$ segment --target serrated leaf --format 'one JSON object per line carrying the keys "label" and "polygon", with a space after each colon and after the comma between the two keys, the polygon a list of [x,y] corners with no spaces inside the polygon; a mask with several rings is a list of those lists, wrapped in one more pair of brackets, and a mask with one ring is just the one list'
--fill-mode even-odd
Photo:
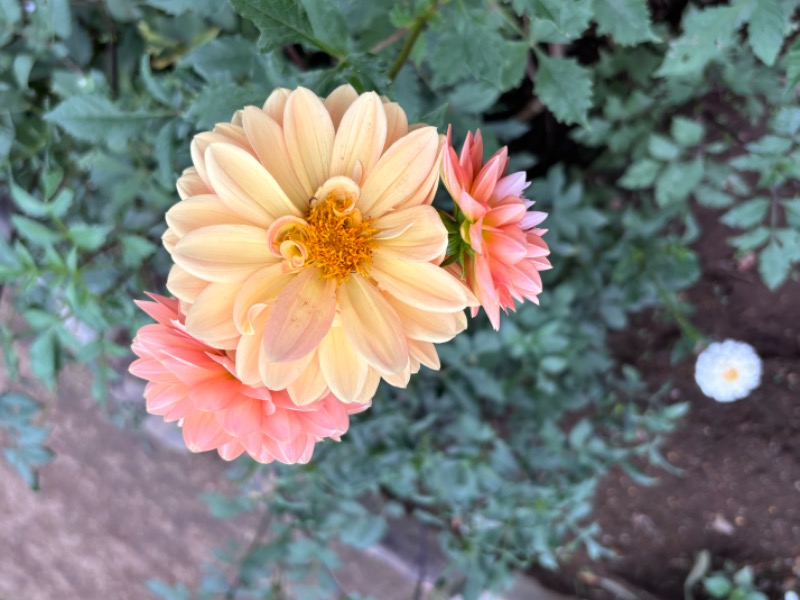
{"label": "serrated leaf", "polygon": [[27,240],[39,246],[46,246],[57,242],[62,239],[61,235],[57,232],[40,223],[19,215],[13,215],[11,218],[12,223],[17,231]]}
{"label": "serrated leaf", "polygon": [[770,235],[770,231],[767,227],[759,226],[743,234],[728,239],[728,243],[739,250],[742,251],[754,250],[766,242]]}
{"label": "serrated leaf", "polygon": [[729,46],[734,43],[741,6],[715,6],[701,10],[690,7],[683,19],[682,25],[683,31],[679,37],[671,41],[667,54],[654,75],[664,77],[698,75],[704,70],[708,63],[720,57]]}
{"label": "serrated leaf", "polygon": [[619,45],[628,46],[648,41],[658,41],[658,37],[652,32],[650,15],[647,0],[595,0],[594,5],[595,20],[597,21],[599,33],[610,35]]}
{"label": "serrated leaf", "polygon": [[759,255],[758,269],[762,279],[769,289],[775,290],[785,281],[789,274],[791,267],[791,257],[774,238]]}
{"label": "serrated leaf", "polygon": [[789,20],[784,11],[782,0],[753,0],[754,7],[750,17],[748,29],[748,42],[754,53],[762,62],[769,66],[774,64],[783,44],[783,40],[789,26]]}
{"label": "serrated leaf", "polygon": [[756,198],[747,201],[737,206],[729,211],[720,218],[721,222],[731,227],[745,229],[754,226],[762,221],[769,207],[770,201],[765,198]]}
{"label": "serrated leaf", "polygon": [[648,151],[652,157],[664,161],[671,161],[675,159],[679,156],[681,151],[679,147],[666,137],[656,134],[652,134],[648,139]]}
{"label": "serrated leaf", "polygon": [[538,42],[559,42],[570,41],[579,37],[587,29],[593,13],[591,0],[513,0],[513,6],[519,15],[527,14],[530,19],[531,37]]}
{"label": "serrated leaf", "polygon": [[535,84],[535,92],[544,105],[549,109],[558,120],[566,124],[577,123],[586,124],[588,111],[592,104],[592,83],[591,72],[586,68],[582,66],[573,58],[551,58],[537,50],[538,68]]}
{"label": "serrated leaf", "polygon": [[704,163],[701,157],[689,163],[677,162],[670,163],[659,176],[656,182],[656,200],[659,206],[663,207],[678,204],[684,201],[702,179],[704,171]]}
{"label": "serrated leaf", "polygon": [[181,61],[181,66],[192,68],[196,72],[208,82],[222,82],[251,77],[255,63],[254,48],[253,43],[239,36],[227,36],[223,38],[216,38],[196,48]]}
{"label": "serrated leaf", "polygon": [[44,116],[44,119],[61,127],[71,135],[80,140],[97,143],[106,143],[113,148],[123,148],[129,139],[138,137],[144,125],[154,120],[173,116],[169,113],[159,112],[128,112],[122,110],[107,98],[92,93],[70,97]]}
{"label": "serrated leaf", "polygon": [[302,3],[295,0],[231,0],[231,4],[235,11],[245,18],[253,22],[259,30],[261,34],[258,41],[258,46],[262,52],[268,52],[285,45],[295,43],[305,43],[316,47],[333,56],[337,55],[336,51],[328,46],[314,35],[311,23]]}
{"label": "serrated leaf", "polygon": [[235,111],[240,109],[244,106],[263,102],[263,92],[254,88],[233,86],[221,84],[206,86],[193,103],[187,114],[187,118],[193,120],[197,128],[203,130],[212,128],[216,123],[230,121],[231,117]]}
{"label": "serrated leaf", "polygon": [[69,225],[69,237],[75,246],[83,250],[92,251],[101,247],[112,227],[105,225],[79,223]]}
{"label": "serrated leaf", "polygon": [[496,15],[492,14],[487,17],[486,12],[457,10],[452,13],[451,20],[445,23],[435,32],[431,31],[433,50],[427,54],[433,74],[433,82],[436,87],[447,86],[472,78],[487,82],[500,92],[518,84],[524,74],[528,48],[526,43],[505,38],[501,32],[502,20]]}
{"label": "serrated leaf", "polygon": [[681,117],[676,117],[672,119],[671,128],[671,135],[674,141],[681,146],[686,148],[696,145],[703,139],[704,131],[703,125],[694,121]]}

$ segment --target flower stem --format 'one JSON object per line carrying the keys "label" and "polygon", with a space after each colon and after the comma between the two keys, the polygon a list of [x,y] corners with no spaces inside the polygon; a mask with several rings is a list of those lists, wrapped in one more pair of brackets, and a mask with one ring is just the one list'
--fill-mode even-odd
{"label": "flower stem", "polygon": [[692,324],[667,291],[658,281],[654,281],[656,287],[660,298],[668,311],[675,320],[684,335],[695,345],[705,341],[705,336]]}
{"label": "flower stem", "polygon": [[388,77],[390,81],[394,81],[403,66],[407,60],[415,44],[423,30],[427,22],[435,13],[439,4],[439,0],[433,0],[427,11],[417,18],[400,52],[388,72]]}

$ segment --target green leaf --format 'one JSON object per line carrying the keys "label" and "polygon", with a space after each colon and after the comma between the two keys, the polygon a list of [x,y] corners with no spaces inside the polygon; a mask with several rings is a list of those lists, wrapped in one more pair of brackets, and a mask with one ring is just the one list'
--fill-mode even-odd
{"label": "green leaf", "polygon": [[248,87],[233,86],[222,84],[205,86],[190,108],[186,116],[195,123],[196,127],[202,130],[211,129],[216,123],[229,121],[234,112],[247,105],[263,103],[263,91]]}
{"label": "green leaf", "polygon": [[664,60],[656,72],[655,76],[666,77],[699,75],[704,70],[708,63],[720,57],[735,40],[734,34],[738,26],[738,20],[741,10],[741,6],[715,6],[701,10],[690,7],[682,22],[683,33],[671,42]]}
{"label": "green leaf", "polygon": [[703,585],[707,593],[714,598],[726,598],[733,588],[733,586],[729,580],[723,575],[713,575],[703,580]]}
{"label": "green leaf", "polygon": [[701,157],[689,163],[677,162],[669,163],[656,181],[656,200],[659,206],[677,205],[686,200],[688,196],[702,179],[704,171],[704,163]]}
{"label": "green leaf", "polygon": [[28,54],[20,54],[15,57],[12,68],[13,70],[15,80],[19,88],[26,89],[28,86],[29,77],[35,60],[33,56]]}
{"label": "green leaf", "polygon": [[785,12],[781,0],[753,0],[754,8],[749,20],[748,33],[748,41],[755,55],[764,63],[770,67],[774,64],[782,46],[784,37],[790,26],[790,20]]}
{"label": "green leaf", "polygon": [[786,88],[783,94],[795,88],[800,84],[800,37],[793,44],[786,56]]}
{"label": "green leaf", "polygon": [[42,333],[34,340],[30,347],[30,353],[31,367],[34,374],[46,384],[49,388],[53,389],[56,384],[56,378],[58,359],[57,339],[54,332],[51,330]]}
{"label": "green leaf", "polygon": [[680,148],[667,138],[657,134],[652,134],[648,140],[648,148],[650,155],[654,158],[664,161],[671,161],[675,159],[679,156],[681,151]]}
{"label": "green leaf", "polygon": [[720,218],[721,222],[731,227],[745,229],[753,226],[761,222],[766,214],[770,204],[769,200],[765,198],[756,198],[745,202],[733,208]]}
{"label": "green leaf", "polygon": [[651,186],[662,167],[662,163],[652,160],[648,158],[644,158],[632,163],[618,182],[623,187],[627,189],[643,189]]}
{"label": "green leaf", "polygon": [[770,235],[770,231],[767,227],[759,226],[743,234],[728,239],[729,244],[741,251],[746,251],[753,250],[766,242]]}
{"label": "green leaf", "polygon": [[92,251],[97,249],[103,245],[108,234],[113,228],[112,226],[80,223],[69,225],[69,237],[75,246],[83,250]]}
{"label": "green leaf", "polygon": [[537,50],[538,68],[535,84],[535,92],[544,105],[551,111],[558,120],[566,124],[577,123],[586,124],[588,111],[592,104],[592,83],[591,72],[586,68],[582,66],[573,58],[551,58]]}
{"label": "green leaf", "polygon": [[733,581],[737,586],[747,588],[752,586],[754,582],[754,572],[752,566],[745,566],[736,572],[733,577]]}
{"label": "green leaf", "polygon": [[531,24],[531,38],[538,42],[559,42],[570,41],[579,37],[587,28],[592,17],[592,0],[513,0],[513,6],[519,15],[528,14]]}
{"label": "green leaf", "polygon": [[232,81],[252,77],[255,62],[254,49],[253,43],[239,36],[227,36],[223,38],[216,38],[200,46],[190,53],[181,61],[181,65],[191,68],[208,82],[217,82]]}
{"label": "green leaf", "polygon": [[156,250],[157,246],[145,238],[136,235],[124,234],[120,236],[122,252],[122,263],[127,267],[138,267],[142,262],[146,258],[153,254]]}
{"label": "green leaf", "polygon": [[791,256],[774,238],[759,255],[758,269],[762,279],[769,289],[775,290],[785,281],[789,274],[791,267]]}
{"label": "green leaf", "polygon": [[337,56],[338,52],[316,37],[307,13],[302,3],[295,0],[231,0],[231,4],[235,11],[243,17],[252,21],[260,31],[261,35],[258,41],[258,46],[262,52],[268,52],[285,45],[296,43],[306,43],[316,47],[332,56]]}
{"label": "green leaf", "polygon": [[674,141],[682,147],[687,148],[696,145],[703,139],[704,129],[703,125],[694,121],[681,117],[676,117],[672,119],[671,128],[671,134]]}
{"label": "green leaf", "polygon": [[59,242],[62,238],[60,234],[40,223],[19,215],[14,215],[11,217],[12,223],[18,232],[25,238],[36,245],[44,246]]}
{"label": "green leaf", "polygon": [[651,22],[647,0],[595,0],[594,5],[595,19],[598,25],[598,33],[610,35],[615,42],[623,46],[629,46],[649,41],[658,41],[658,37],[651,31]]}
{"label": "green leaf", "polygon": [[32,217],[42,217],[46,215],[48,211],[45,204],[23,189],[16,184],[12,182],[10,186],[12,199],[19,209],[25,214]]}
{"label": "green leaf", "polygon": [[439,29],[431,33],[433,49],[427,54],[433,73],[433,84],[437,87],[451,85],[471,77],[489,83],[500,92],[517,85],[524,75],[528,47],[526,43],[507,39],[501,34],[502,18],[492,13],[488,17],[484,11],[470,11],[456,10],[451,13],[452,17],[450,22],[443,23]]}
{"label": "green leaf", "polygon": [[120,109],[110,99],[92,93],[70,97],[46,115],[44,119],[61,127],[71,135],[82,141],[98,143],[106,143],[113,148],[124,148],[130,139],[138,137],[143,127],[154,120],[173,116],[166,112],[127,112]]}
{"label": "green leaf", "polygon": [[343,528],[340,538],[342,542],[356,548],[364,549],[374,545],[382,538],[385,533],[387,528],[385,519],[379,516],[369,515],[366,515],[354,518],[349,522],[347,527]]}

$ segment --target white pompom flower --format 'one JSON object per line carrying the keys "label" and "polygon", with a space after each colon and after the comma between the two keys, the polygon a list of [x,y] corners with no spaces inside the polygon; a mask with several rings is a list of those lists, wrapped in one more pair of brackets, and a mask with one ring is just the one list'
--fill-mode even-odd
{"label": "white pompom flower", "polygon": [[719,402],[731,402],[745,398],[760,385],[762,373],[762,363],[760,358],[753,347],[746,343],[730,339],[719,343],[712,343],[699,355],[695,367],[695,379],[702,392],[707,396]]}

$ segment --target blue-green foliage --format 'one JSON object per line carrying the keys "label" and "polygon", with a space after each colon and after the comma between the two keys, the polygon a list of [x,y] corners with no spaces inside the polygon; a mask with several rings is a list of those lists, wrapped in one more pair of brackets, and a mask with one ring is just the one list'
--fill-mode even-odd
{"label": "blue-green foliage", "polygon": [[[481,316],[455,342],[440,347],[441,373],[422,372],[405,391],[383,387],[369,412],[354,417],[343,443],[322,443],[308,467],[261,467],[243,460],[235,465],[235,495],[206,497],[211,513],[223,519],[250,510],[263,515],[251,545],[222,547],[197,590],[155,581],[148,585],[160,598],[341,597],[335,541],[361,548],[380,541],[390,520],[408,515],[437,532],[450,564],[438,585],[471,598],[535,563],[552,567],[581,545],[593,558],[605,554],[590,515],[594,489],[611,466],[618,466],[643,485],[653,481],[639,470],[645,462],[672,469],[659,453],[660,442],[686,410],[686,405],[667,406],[630,366],[617,364],[607,342],[611,331],[627,328],[631,313],[646,308],[664,309],[681,319],[689,309],[676,296],[700,276],[691,244],[700,234],[694,204],[718,210],[738,253],[757,253],[759,274],[771,289],[793,276],[800,257],[800,202],[789,183],[797,177],[800,112],[793,87],[800,81],[800,42],[783,51],[798,0],[739,0],[703,8],[689,4],[678,31],[652,20],[647,0],[336,0],[144,0],[85,3],[0,0],[0,291],[26,325],[0,325],[0,345],[8,372],[17,373],[16,339],[28,341],[33,374],[52,387],[66,361],[80,360],[93,371],[96,397],[103,398],[133,332],[146,320],[131,304],[145,290],[163,292],[169,259],[160,247],[164,211],[176,201],[175,179],[189,163],[190,138],[249,104],[260,104],[274,87],[307,86],[322,95],[344,82],[388,95],[403,106],[411,118],[443,127],[452,122],[456,137],[481,126],[489,148],[527,138],[534,116],[566,123],[583,159],[575,164],[555,164],[528,191],[549,217],[544,223],[555,269],[547,274],[540,307],[525,304],[494,333]],[[44,430],[33,424],[36,404],[21,395],[0,395],[0,433],[6,458],[34,485],[34,468],[48,460]],[[516,169],[553,161],[520,148],[511,157]]]}

